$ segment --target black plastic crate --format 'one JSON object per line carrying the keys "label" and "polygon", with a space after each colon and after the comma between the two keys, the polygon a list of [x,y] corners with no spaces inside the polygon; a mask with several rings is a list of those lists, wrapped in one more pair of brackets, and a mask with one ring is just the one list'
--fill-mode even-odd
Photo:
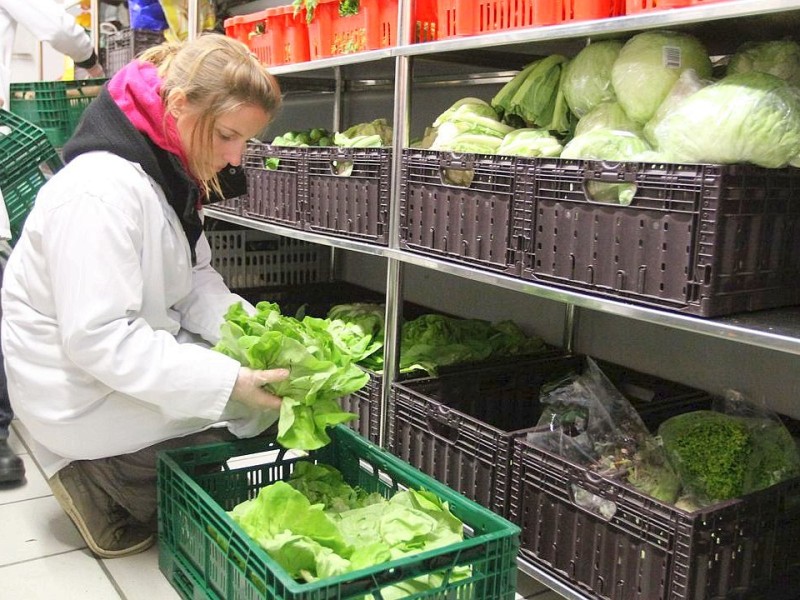
{"label": "black plastic crate", "polygon": [[281,312],[286,315],[299,316],[309,315],[314,317],[325,318],[330,310],[334,305],[358,302],[376,303],[380,304],[385,301],[385,294],[354,284],[344,281],[329,281],[325,280],[306,283],[299,285],[283,285],[233,290],[253,304],[263,300],[277,303],[281,308]]}
{"label": "black plastic crate", "polygon": [[307,187],[303,209],[304,229],[380,245],[388,245],[388,219],[391,176],[391,148],[348,148],[326,147],[322,148],[308,148],[306,156]]}
{"label": "black plastic crate", "polygon": [[[798,587],[786,589],[786,581],[799,581],[800,569],[800,477],[743,497],[719,503],[690,513],[661,502],[620,481],[603,477],[567,459],[534,446],[521,437],[515,438],[510,519],[522,528],[520,557],[583,597],[599,600],[704,600],[708,599],[751,600],[795,599]],[[679,403],[672,414],[708,407],[708,401],[701,401],[694,407]]]}
{"label": "black plastic crate", "polygon": [[[746,165],[616,163],[560,159],[539,159],[534,175],[520,169],[517,184],[518,198],[534,200],[533,242],[521,255],[524,278],[599,295],[705,317],[800,304],[800,169],[768,169]],[[635,197],[629,206],[590,201],[585,189],[588,182],[627,183],[636,185]]]}
{"label": "black plastic crate", "polygon": [[251,218],[295,228],[302,228],[302,201],[305,193],[306,183],[305,149],[299,148],[273,146],[256,141],[249,141],[243,159],[248,188],[247,196],[242,206],[244,215]]}
{"label": "black plastic crate", "polygon": [[[391,431],[390,450],[416,467],[499,514],[507,517],[510,509],[511,473],[514,439],[537,425],[541,412],[539,397],[542,385],[585,369],[585,356],[562,354],[449,373],[437,377],[412,379],[395,383],[392,389]],[[707,397],[705,392],[609,363],[599,362],[601,369],[626,397],[642,410],[644,422],[653,422],[654,418],[665,405],[683,404]]]}
{"label": "black plastic crate", "polygon": [[391,410],[389,450],[419,469],[501,515],[507,515],[512,441],[518,431],[535,426],[540,415],[537,399],[542,384],[579,368],[583,361],[579,356],[535,359],[517,364],[476,368],[460,372],[395,382],[392,387]]}
{"label": "black plastic crate", "polygon": [[[512,237],[512,230],[517,229],[520,235],[531,235],[522,227],[513,228],[515,177],[515,158],[497,155],[463,154],[425,150],[405,149],[403,153],[400,210],[400,247],[405,250],[463,263],[475,267],[517,275],[516,253],[522,241]],[[465,185],[455,185],[453,179]]]}
{"label": "black plastic crate", "polygon": [[243,205],[247,198],[246,196],[239,196],[241,197],[228,198],[214,203],[211,207],[215,210],[235,215],[242,215],[244,211],[243,209]]}
{"label": "black plastic crate", "polygon": [[111,77],[142,52],[165,41],[163,31],[156,31],[136,29],[124,29],[115,33],[107,35],[103,67],[107,77]]}

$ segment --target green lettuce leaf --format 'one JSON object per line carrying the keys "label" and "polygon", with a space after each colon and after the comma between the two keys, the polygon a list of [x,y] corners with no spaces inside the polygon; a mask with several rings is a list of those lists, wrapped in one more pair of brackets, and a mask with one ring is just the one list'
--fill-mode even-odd
{"label": "green lettuce leaf", "polygon": [[215,349],[254,369],[288,368],[291,375],[284,381],[267,384],[269,391],[283,398],[278,425],[278,442],[287,448],[311,450],[324,446],[331,440],[325,431],[328,427],[355,419],[356,415],[343,411],[337,399],[361,389],[369,381],[369,375],[355,364],[370,345],[370,341],[358,340],[354,328],[348,329],[346,337],[342,333],[342,327],[329,321],[308,317],[301,320],[282,315],[278,304],[262,302],[257,305],[255,315],[249,315],[239,303],[230,307],[221,330],[221,338]]}

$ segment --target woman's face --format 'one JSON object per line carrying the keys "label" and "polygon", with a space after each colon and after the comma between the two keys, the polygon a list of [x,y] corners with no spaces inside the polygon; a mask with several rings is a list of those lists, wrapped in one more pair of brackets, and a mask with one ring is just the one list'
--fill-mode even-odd
{"label": "woman's face", "polygon": [[[239,166],[248,140],[259,134],[268,125],[269,117],[261,108],[251,104],[244,104],[218,117],[214,125],[212,134],[211,161],[215,172],[219,172],[229,164],[233,166]],[[192,140],[192,135],[198,120],[198,115],[188,104],[184,104],[175,113],[176,125],[183,146],[188,157],[197,152],[208,156],[209,148],[197,147]]]}

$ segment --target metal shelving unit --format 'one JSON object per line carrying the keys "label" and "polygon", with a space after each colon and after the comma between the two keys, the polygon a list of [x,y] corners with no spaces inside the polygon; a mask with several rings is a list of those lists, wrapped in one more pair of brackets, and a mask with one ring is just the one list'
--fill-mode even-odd
{"label": "metal shelving unit", "polygon": [[[706,41],[711,54],[729,54],[744,40],[775,39],[796,34],[800,27],[800,0],[731,0],[723,2],[671,10],[645,12],[629,16],[512,31],[419,44],[406,44],[397,47],[272,68],[271,73],[291,79],[292,89],[323,80],[337,81],[352,79],[382,81],[394,79],[395,158],[408,142],[411,97],[418,77],[426,78],[426,64],[456,63],[497,69],[515,59],[520,67],[532,56],[555,52],[574,54],[590,40],[627,36],[649,29],[677,29],[691,33]],[[565,347],[570,348],[577,311],[592,310],[680,330],[800,356],[800,307],[765,311],[713,319],[705,319],[588,295],[509,277],[399,250],[399,186],[394,186],[390,204],[390,236],[388,248],[350,240],[287,228],[209,209],[206,214],[220,220],[329,246],[338,249],[380,256],[387,260],[386,303],[387,307],[386,364],[383,393],[384,415],[396,363],[396,338],[402,294],[403,266],[409,264],[563,303],[565,307]],[[521,559],[520,569],[568,599],[585,600],[585,596]],[[410,0],[400,1],[398,39],[404,39],[411,22]],[[342,86],[336,85],[334,114],[339,114]],[[393,173],[397,182],[400,173],[399,160],[394,160]],[[190,0],[190,14],[196,14],[197,0]],[[435,83],[437,70],[433,69],[428,84]],[[494,77],[507,77],[507,73],[495,72]],[[411,80],[413,61],[415,81]]]}

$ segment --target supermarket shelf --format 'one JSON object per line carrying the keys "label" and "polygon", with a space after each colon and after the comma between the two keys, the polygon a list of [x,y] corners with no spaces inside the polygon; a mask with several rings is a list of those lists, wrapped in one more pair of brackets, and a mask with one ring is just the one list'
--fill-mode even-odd
{"label": "supermarket shelf", "polygon": [[559,580],[525,560],[524,558],[518,556],[517,560],[517,564],[520,571],[538,581],[560,595],[567,600],[590,600],[587,596],[580,594],[572,587],[564,584]]}
{"label": "supermarket shelf", "polygon": [[706,319],[589,295],[474,268],[396,249],[372,245],[344,238],[338,238],[252,220],[248,218],[206,209],[207,216],[248,227],[347,250],[381,256],[433,270],[555,301],[570,304],[580,308],[593,310],[694,333],[793,354],[800,355],[800,307],[794,307],[746,313],[713,319]]}
{"label": "supermarket shelf", "polygon": [[269,71],[274,75],[283,75],[287,74],[296,75],[305,72],[322,70],[351,65],[361,65],[364,63],[372,63],[393,57],[396,52],[396,48],[385,48],[387,49],[373,50],[350,54],[339,55],[333,57],[286,65],[269,67]]}
{"label": "supermarket shelf", "polygon": [[419,255],[400,250],[387,250],[387,254],[401,261],[500,287],[567,304],[681,330],[793,354],[800,354],[800,307],[768,310],[712,319],[708,319],[612,300],[480,270]]}
{"label": "supermarket shelf", "polygon": [[584,46],[586,40],[618,37],[646,30],[672,28],[692,33],[715,44],[709,47],[710,52],[730,52],[743,42],[794,36],[800,27],[800,0],[731,0],[683,8],[643,12],[626,16],[573,22],[558,25],[524,28],[424,43],[409,44],[388,48],[343,55],[300,63],[271,67],[270,72],[277,75],[332,77],[334,68],[343,67],[346,80],[350,69],[357,78],[391,76],[394,57],[405,56],[425,58],[427,62],[442,61],[500,68],[520,68],[527,60],[525,56],[555,53],[574,54]]}
{"label": "supermarket shelf", "polygon": [[292,238],[352,251],[380,256],[387,256],[389,251],[386,247],[366,243],[346,238],[341,238],[292,228],[239,216],[210,208],[206,208],[204,212],[206,217],[210,217],[219,220],[243,226],[248,228],[276,234]]}

